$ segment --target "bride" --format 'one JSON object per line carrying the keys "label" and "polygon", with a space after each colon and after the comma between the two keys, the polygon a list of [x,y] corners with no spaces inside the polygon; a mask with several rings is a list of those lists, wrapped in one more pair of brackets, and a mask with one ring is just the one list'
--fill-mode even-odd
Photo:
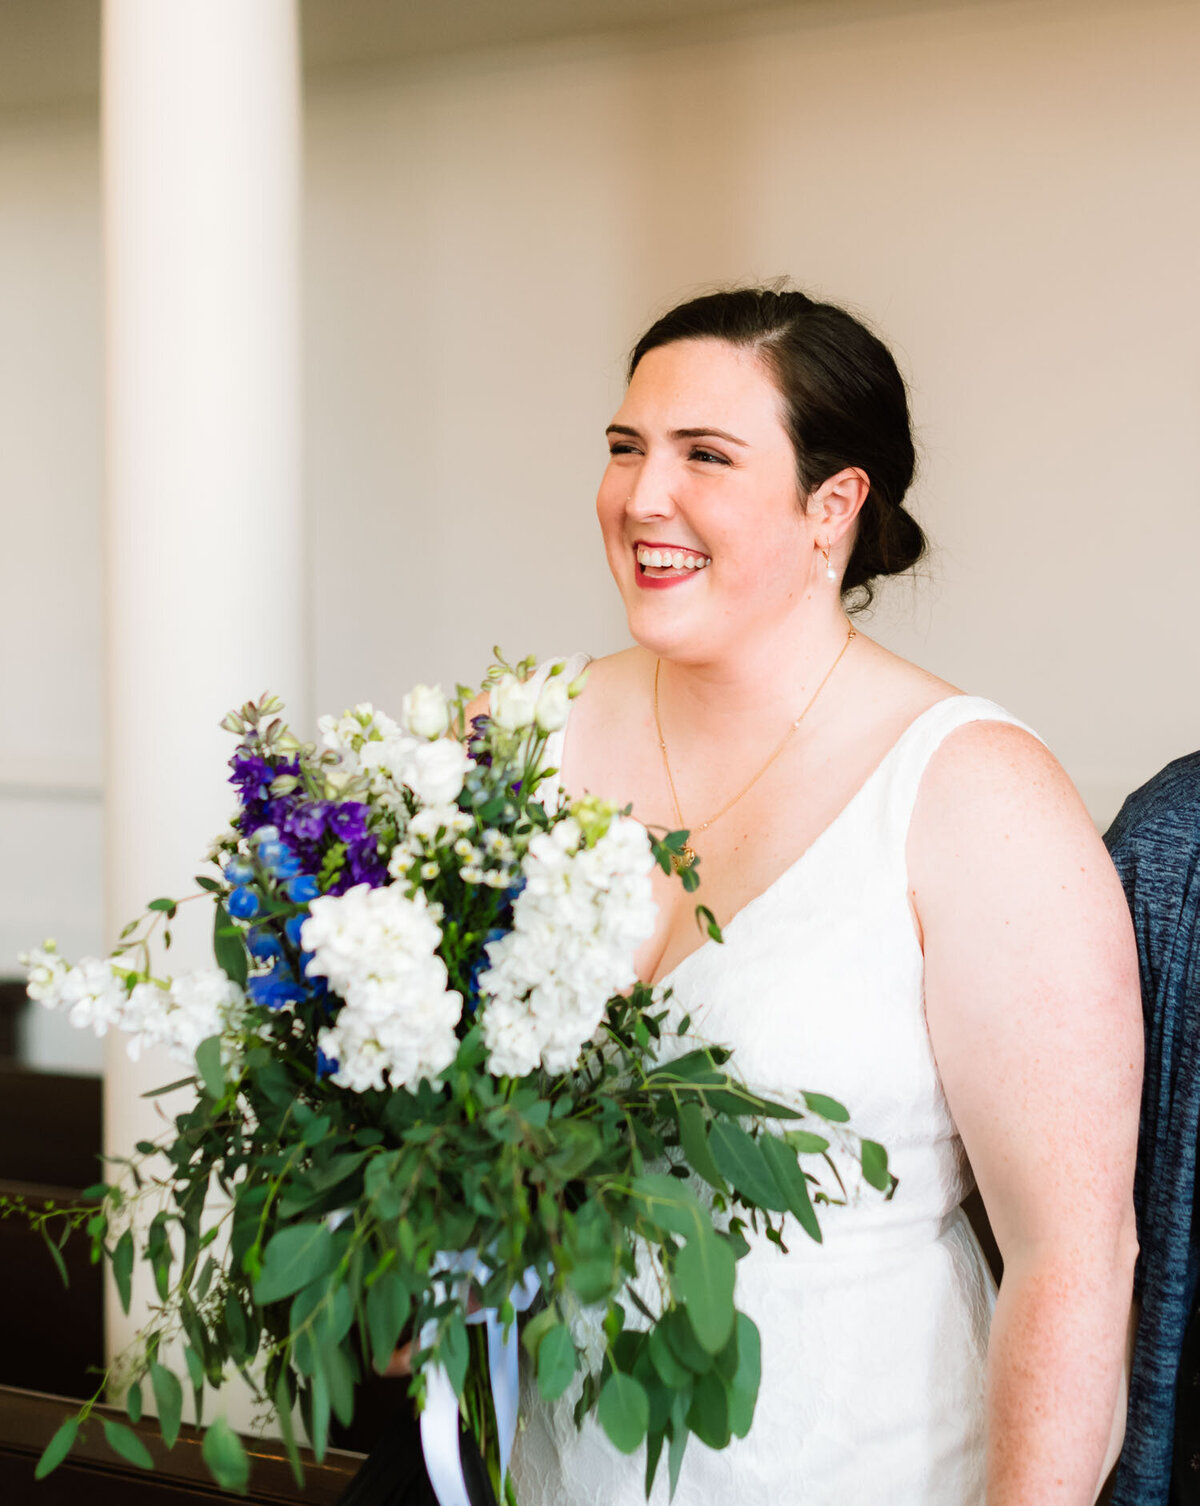
{"label": "bride", "polygon": [[[902,503],[915,466],[904,384],[887,349],[849,314],[796,293],[746,289],[701,297],[664,315],[637,344],[596,503],[606,550],[637,647],[596,662],[555,753],[564,788],[631,802],[641,820],[690,831],[705,900],[725,928],[724,946],[702,941],[680,885],[659,874],[660,924],[638,960],[643,979],[668,983],[705,1038],[730,1045],[752,1086],[777,1095],[810,1087],[843,1099],[861,1132],[886,1143],[900,1184],[893,1200],[825,1210],[823,1247],[794,1230],[788,1255],[761,1241],[738,1266],[738,1300],[762,1333],[762,1387],[751,1433],[719,1454],[693,1443],[683,1461],[676,1501],[809,1506],[1039,1506],[1091,1504],[1120,1445],[1122,1368],[1136,1244],[1131,1200],[1142,1044],[1135,950],[1122,890],[1075,789],[1038,738],[997,705],[959,691],[856,632],[846,615],[847,596],[916,561],[925,541]],[[620,1456],[592,1421],[576,1430],[570,1396],[548,1407],[529,1386],[513,1470],[520,1506],[633,1506],[644,1498],[644,1456]],[[1005,1263],[999,1297],[960,1204],[977,1181]],[[1014,545],[1033,518],[1014,505]],[[652,1499],[668,1499],[664,1467]]]}

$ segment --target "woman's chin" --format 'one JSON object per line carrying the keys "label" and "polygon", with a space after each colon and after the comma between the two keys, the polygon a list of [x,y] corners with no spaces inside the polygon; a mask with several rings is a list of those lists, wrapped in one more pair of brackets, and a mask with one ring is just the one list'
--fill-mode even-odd
{"label": "woman's chin", "polygon": [[684,661],[702,657],[707,636],[697,614],[684,610],[673,609],[659,600],[648,602],[641,600],[627,604],[627,623],[631,637],[645,650],[657,657]]}

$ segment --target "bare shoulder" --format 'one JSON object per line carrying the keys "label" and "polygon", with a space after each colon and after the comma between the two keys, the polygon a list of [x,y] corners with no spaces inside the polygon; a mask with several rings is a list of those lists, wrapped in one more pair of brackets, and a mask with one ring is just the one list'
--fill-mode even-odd
{"label": "bare shoulder", "polygon": [[1129,923],[1123,892],[1102,840],[1069,776],[1046,746],[1024,728],[1003,722],[983,720],[966,724],[950,733],[931,759],[919,789],[908,840],[908,864],[914,907],[927,937],[931,925],[944,938],[948,928],[964,946],[968,934],[978,948],[987,934],[1007,932],[1008,943],[1018,937],[1028,954],[1071,951],[1067,938],[1088,936],[1087,950],[1095,962],[1103,957],[1120,972]]}
{"label": "bare shoulder", "polygon": [[943,828],[982,830],[993,827],[1015,837],[1018,827],[1048,828],[1064,834],[1077,829],[1096,839],[1095,829],[1079,795],[1062,765],[1039,738],[1023,727],[1002,720],[982,719],[966,723],[948,734],[931,759],[921,784],[913,820],[915,835],[930,835]]}

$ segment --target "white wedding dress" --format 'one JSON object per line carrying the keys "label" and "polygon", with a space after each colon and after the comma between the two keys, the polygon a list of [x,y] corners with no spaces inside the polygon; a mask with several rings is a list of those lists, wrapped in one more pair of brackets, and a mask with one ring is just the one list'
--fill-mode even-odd
{"label": "white wedding dress", "polygon": [[[717,1452],[690,1438],[674,1499],[680,1506],[981,1506],[984,1501],[985,1364],[995,1285],[960,1204],[974,1183],[941,1084],[924,1017],[922,956],[908,902],[906,839],[922,773],[948,733],[978,719],[1020,724],[996,703],[955,695],[934,705],[912,723],[838,817],[787,870],[724,925],[724,945],[707,942],[667,975],[677,1013],[691,1013],[693,1034],[734,1048],[734,1065],[752,1088],[797,1102],[800,1088],[826,1093],[846,1103],[856,1130],[885,1144],[899,1186],[890,1202],[859,1181],[847,1205],[819,1209],[825,1242],[818,1247],[789,1219],[787,1255],[761,1238],[737,1267],[736,1302],[755,1320],[761,1335],[762,1381],[749,1436]],[[622,1456],[591,1417],[577,1430],[572,1414],[580,1382],[556,1405],[543,1403],[529,1374],[522,1379],[522,1417],[512,1472],[520,1506],[635,1506],[644,1501],[645,1448]],[[594,1352],[599,1312],[580,1318],[576,1336]],[[669,1500],[665,1451],[651,1501]]]}

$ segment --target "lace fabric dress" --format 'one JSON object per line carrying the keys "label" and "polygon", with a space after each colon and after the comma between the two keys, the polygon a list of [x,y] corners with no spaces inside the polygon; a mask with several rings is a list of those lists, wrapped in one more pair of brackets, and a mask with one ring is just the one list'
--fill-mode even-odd
{"label": "lace fabric dress", "polygon": [[[724,945],[707,942],[668,974],[676,1014],[691,1013],[693,1035],[734,1048],[736,1067],[752,1088],[795,1102],[801,1088],[828,1093],[848,1105],[856,1130],[885,1144],[900,1185],[891,1201],[848,1182],[849,1203],[819,1210],[825,1241],[818,1247],[789,1220],[786,1255],[762,1237],[737,1267],[736,1302],[757,1323],[761,1337],[763,1379],[749,1436],[718,1452],[689,1439],[675,1498],[677,1506],[741,1503],[786,1506],[983,1506],[986,1350],[996,1286],[960,1204],[974,1183],[942,1090],[924,1015],[923,960],[908,902],[906,839],[921,777],[936,749],[952,730],[979,719],[1022,725],[995,703],[955,695],[934,705],[912,723],[843,811],[794,864],[724,926]],[[577,1430],[572,1417],[580,1381],[557,1404],[545,1404],[527,1373],[512,1472],[520,1506],[634,1506],[644,1501],[645,1449],[624,1457],[591,1417]],[[577,1339],[595,1354],[600,1311],[577,1318]],[[670,1497],[664,1456],[651,1500],[665,1504]]]}

